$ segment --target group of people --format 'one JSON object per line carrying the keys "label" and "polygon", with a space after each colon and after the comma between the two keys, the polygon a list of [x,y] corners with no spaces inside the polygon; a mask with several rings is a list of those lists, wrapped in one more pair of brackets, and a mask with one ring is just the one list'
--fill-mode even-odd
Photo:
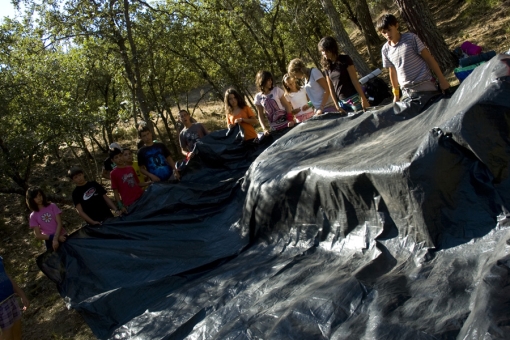
{"label": "group of people", "polygon": [[[256,85],[259,90],[254,99],[257,115],[251,109],[239,92],[232,88],[225,91],[224,102],[228,129],[241,125],[246,142],[257,140],[258,136],[254,128],[258,122],[266,134],[289,128],[314,116],[329,112],[342,112],[367,109],[370,105],[358,80],[357,73],[352,60],[349,56],[340,54],[337,42],[331,37],[324,37],[318,44],[324,74],[317,68],[308,68],[301,59],[293,59],[288,66],[288,72],[283,78],[284,91],[276,85],[271,72],[261,70],[256,76]],[[91,225],[99,225],[107,219],[122,214],[142,196],[145,187],[151,183],[175,179],[179,180],[180,174],[166,146],[154,140],[149,127],[143,126],[137,130],[143,145],[137,152],[137,161],[133,160],[132,151],[115,144],[111,146],[109,158],[103,170],[103,176],[110,179],[115,201],[109,198],[104,187],[95,181],[87,181],[82,170],[76,167],[69,169],[68,176],[76,186],[72,195],[76,209],[85,222]],[[392,14],[383,14],[377,21],[376,27],[387,40],[382,49],[383,66],[388,68],[394,101],[399,101],[402,94],[412,97],[416,92],[437,91],[436,82],[430,70],[436,75],[440,90],[445,91],[449,86],[436,61],[418,37],[411,33],[399,33],[397,20]],[[30,225],[36,238],[44,241],[48,251],[57,250],[60,244],[66,240],[67,232],[62,226],[61,211],[54,203],[50,203],[42,190],[36,186],[26,192],[26,202],[31,210]],[[23,292],[6,273],[0,257],[0,329],[4,332],[3,339],[17,339],[21,335],[19,320],[21,315],[19,306],[13,297],[15,293],[20,296],[26,309],[30,304]],[[187,161],[194,156],[196,142],[209,133],[201,123],[193,122],[187,110],[180,110],[179,118],[184,127],[179,136],[181,150]]]}
{"label": "group of people", "polygon": [[[318,44],[318,49],[322,56],[321,63],[324,73],[315,67],[309,68],[301,59],[293,59],[288,66],[288,73],[283,76],[283,90],[277,86],[270,71],[259,71],[256,76],[256,86],[260,91],[255,95],[254,102],[258,112],[258,121],[265,134],[286,129],[306,120],[313,116],[329,112],[339,112],[344,113],[369,108],[370,104],[359,81],[353,61],[349,56],[340,54],[338,44],[333,37],[324,37]],[[401,93],[411,98],[417,93],[438,91],[436,80],[439,85],[439,90],[444,91],[450,87],[433,56],[417,36],[412,33],[400,33],[398,29],[399,25],[396,17],[391,14],[382,14],[377,21],[377,29],[387,40],[382,49],[383,66],[389,69],[389,73],[394,102],[401,100]],[[245,140],[255,139],[257,135],[253,126],[257,123],[257,119],[240,94],[234,89],[229,89],[225,94],[225,106],[228,128],[240,123],[245,133]],[[431,69],[437,78],[432,76]]]}

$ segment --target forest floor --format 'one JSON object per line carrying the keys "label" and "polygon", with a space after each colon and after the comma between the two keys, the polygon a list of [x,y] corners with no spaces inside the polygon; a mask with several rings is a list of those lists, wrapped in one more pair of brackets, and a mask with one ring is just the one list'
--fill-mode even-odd
{"label": "forest floor", "polygon": [[[41,242],[36,241],[28,227],[27,217],[29,213],[24,206],[24,198],[14,194],[0,194],[0,206],[4,208],[0,212],[0,255],[4,257],[6,269],[25,291],[31,302],[31,307],[23,314],[23,339],[31,340],[36,339],[40,340],[53,339],[59,340],[70,339],[82,340],[95,338],[81,316],[74,310],[68,310],[64,301],[58,293],[55,284],[42,274],[36,264],[35,258],[45,250]],[[447,43],[452,50],[464,41],[468,40],[483,47],[485,51],[494,50],[500,53],[510,50],[510,0],[493,7],[474,5],[475,1],[454,0],[443,2],[430,2],[433,15]],[[73,186],[65,177],[66,169],[61,161],[50,158],[36,168],[32,182],[39,183],[44,187],[51,187],[53,191],[65,195],[70,195]],[[195,114],[196,118],[212,130],[223,128],[225,122],[220,113],[224,111],[220,102],[209,101],[201,104]],[[60,204],[65,228],[70,233],[80,228],[82,222],[75,211],[73,206]],[[136,135],[132,132],[124,134],[124,139],[119,142],[134,146]],[[362,35],[353,31],[353,39],[362,51],[362,42],[355,38]],[[97,161],[100,166],[106,155],[97,154]],[[456,80],[451,73],[448,78],[453,84]],[[109,187],[108,180],[104,186]]]}

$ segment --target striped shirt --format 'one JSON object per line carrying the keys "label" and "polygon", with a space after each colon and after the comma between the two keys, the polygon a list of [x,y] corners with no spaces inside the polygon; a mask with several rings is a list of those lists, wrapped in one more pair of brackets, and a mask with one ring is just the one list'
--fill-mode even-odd
{"label": "striped shirt", "polygon": [[409,87],[413,85],[432,80],[432,75],[425,61],[420,54],[426,47],[418,37],[412,33],[402,33],[399,42],[394,46],[390,46],[387,41],[382,48],[382,53],[383,67],[395,67],[397,73],[398,81],[401,87]]}

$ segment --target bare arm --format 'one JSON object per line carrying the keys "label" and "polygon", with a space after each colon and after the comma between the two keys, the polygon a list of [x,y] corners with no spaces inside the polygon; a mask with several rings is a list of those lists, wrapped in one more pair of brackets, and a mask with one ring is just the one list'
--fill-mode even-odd
{"label": "bare arm", "polygon": [[41,240],[49,240],[51,236],[42,234],[39,226],[35,226],[37,227],[33,227],[35,238]]}
{"label": "bare arm", "polygon": [[393,103],[394,102],[396,102],[400,100],[399,92],[399,87],[398,78],[396,70],[394,66],[390,66],[392,67],[389,67],[389,72],[390,82],[392,86],[394,97]]}
{"label": "bare arm", "polygon": [[125,207],[122,207],[122,209],[120,209],[116,207],[114,202],[105,194],[104,193],[103,198],[108,206],[111,210],[115,211],[115,216],[117,217],[121,212],[126,213],[127,213],[127,211]]}
{"label": "bare arm", "polygon": [[139,165],[140,172],[147,177],[153,182],[158,182],[162,180],[157,176],[148,172],[144,165]]}
{"label": "bare arm", "polygon": [[327,83],[326,79],[322,78],[318,79],[317,82],[322,88],[324,91],[321,103],[319,108],[317,108],[316,114],[318,115],[322,114],[322,111],[324,107],[328,101],[331,96],[330,95],[330,90]]}
{"label": "bare arm", "polygon": [[422,57],[425,61],[429,67],[434,73],[437,76],[441,90],[445,90],[449,88],[451,86],[450,85],[444,76],[437,62],[430,52],[427,48],[424,48],[420,53]]}
{"label": "bare arm", "polygon": [[239,118],[235,120],[235,123],[238,124],[242,122],[247,123],[253,126],[257,124],[258,121],[257,118]]}
{"label": "bare arm", "polygon": [[356,70],[353,64],[347,67],[347,68],[351,81],[359,95],[362,102],[362,105],[363,109],[370,107],[370,105],[363,91],[358,79]]}
{"label": "bare arm", "polygon": [[61,238],[62,224],[61,214],[57,214],[56,216],[57,226],[52,243],[53,249],[56,251],[58,249],[59,245],[59,241],[61,242],[65,241],[65,237]]}
{"label": "bare arm", "polygon": [[78,213],[88,224],[93,225],[100,225],[101,223],[97,221],[91,219],[83,210],[81,204],[77,204],[76,207],[76,209]]}
{"label": "bare arm", "polygon": [[288,100],[286,99],[284,95],[282,95],[280,99],[280,101],[286,110],[287,114],[292,116],[292,120],[289,119],[289,117],[287,117],[289,122],[287,127],[291,127],[295,125],[295,123],[292,112],[292,106]]}
{"label": "bare arm", "polygon": [[177,179],[181,178],[180,177],[179,173],[176,168],[175,163],[170,155],[166,157],[166,159],[168,163],[173,170],[175,178]]}
{"label": "bare arm", "polygon": [[117,203],[117,206],[120,206],[121,200],[120,195],[118,191],[118,189],[113,189],[114,194],[114,198]]}
{"label": "bare arm", "polygon": [[269,132],[268,129],[265,124],[264,119],[264,108],[260,105],[256,105],[258,116],[258,118],[259,122],[265,133],[267,133]]}
{"label": "bare arm", "polygon": [[[333,87],[333,85],[329,76],[325,76],[328,87],[330,95],[332,98],[336,98],[335,93]],[[337,100],[334,100],[334,104],[336,108],[339,112],[343,112],[344,110],[340,108],[340,107]]]}
{"label": "bare arm", "polygon": [[21,299],[24,306],[23,311],[25,311],[30,305],[30,303],[24,292],[11,277],[7,274],[8,277],[11,282],[14,291]]}
{"label": "bare arm", "polygon": [[110,209],[116,211],[114,210],[118,210],[117,209],[113,201],[105,194],[104,193],[103,198]]}

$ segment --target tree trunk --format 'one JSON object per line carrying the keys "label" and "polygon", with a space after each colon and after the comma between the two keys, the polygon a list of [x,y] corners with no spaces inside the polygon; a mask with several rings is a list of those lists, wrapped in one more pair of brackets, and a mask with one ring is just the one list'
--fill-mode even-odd
{"label": "tree trunk", "polygon": [[356,15],[367,44],[373,47],[379,47],[382,41],[375,28],[370,12],[369,7],[366,0],[356,0]]}
{"label": "tree trunk", "polygon": [[428,7],[425,3],[419,0],[395,0],[395,2],[401,11],[402,17],[406,22],[410,31],[418,35],[425,45],[430,51],[438,63],[443,73],[447,73],[455,68],[457,61],[450,51],[443,38],[439,32]]}
{"label": "tree trunk", "polygon": [[321,3],[330,21],[331,26],[337,40],[340,46],[344,53],[348,54],[351,58],[359,74],[363,76],[370,73],[370,69],[367,64],[362,58],[356,49],[354,45],[350,40],[348,35],[341,21],[340,20],[339,15],[331,0],[321,0]]}
{"label": "tree trunk", "polygon": [[146,120],[148,128],[153,132],[154,132],[152,121],[150,119],[150,112],[144,91],[142,87],[142,81],[139,64],[139,59],[136,45],[133,38],[132,31],[132,27],[129,10],[129,0],[124,0],[124,17],[126,24],[126,29],[129,45],[131,49],[135,83],[134,84],[134,89],[135,89],[139,105],[142,114]]}
{"label": "tree trunk", "polygon": [[373,65],[377,65],[377,56],[380,52],[381,42],[382,42],[374,26],[368,5],[366,0],[356,0],[356,13],[357,19],[360,24],[367,48],[368,53],[371,61]]}

